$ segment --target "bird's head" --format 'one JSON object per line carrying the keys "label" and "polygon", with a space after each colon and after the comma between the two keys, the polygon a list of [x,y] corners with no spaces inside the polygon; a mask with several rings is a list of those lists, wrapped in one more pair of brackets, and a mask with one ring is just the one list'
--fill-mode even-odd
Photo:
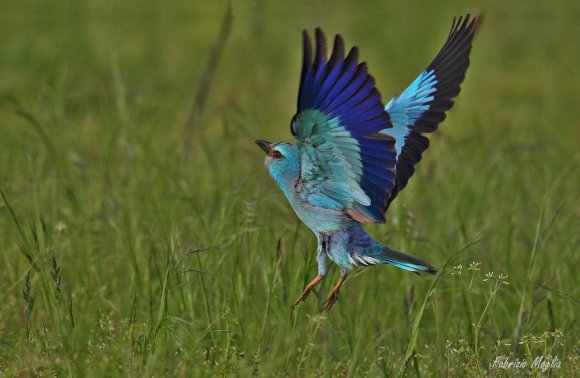
{"label": "bird's head", "polygon": [[264,140],[256,140],[255,143],[266,153],[265,164],[270,174],[279,185],[282,186],[289,184],[298,178],[300,169],[300,161],[297,147],[287,142],[272,143]]}

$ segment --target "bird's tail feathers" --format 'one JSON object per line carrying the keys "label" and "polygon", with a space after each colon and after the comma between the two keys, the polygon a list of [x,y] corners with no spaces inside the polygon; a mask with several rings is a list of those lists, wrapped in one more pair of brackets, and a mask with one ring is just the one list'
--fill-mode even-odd
{"label": "bird's tail feathers", "polygon": [[381,262],[380,263],[393,265],[402,269],[413,272],[418,274],[422,272],[433,274],[437,273],[437,269],[430,264],[422,260],[385,246],[381,254],[373,257]]}

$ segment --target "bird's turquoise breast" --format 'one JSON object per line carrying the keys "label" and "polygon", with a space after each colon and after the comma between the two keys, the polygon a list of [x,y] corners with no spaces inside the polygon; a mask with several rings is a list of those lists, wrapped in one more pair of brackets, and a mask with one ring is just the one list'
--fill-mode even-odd
{"label": "bird's turquoise breast", "polygon": [[275,159],[267,158],[266,161],[270,174],[278,185],[282,190],[299,218],[315,233],[329,233],[343,230],[347,228],[350,217],[344,213],[344,209],[331,206],[323,202],[317,203],[308,202],[303,194],[298,192],[297,186],[301,173],[301,163],[297,147],[286,143],[275,146],[281,151],[285,157],[284,159]]}
{"label": "bird's turquoise breast", "polygon": [[324,208],[320,207],[315,207],[301,200],[298,196],[294,187],[284,191],[291,205],[298,216],[314,233],[324,233],[340,231],[348,227],[348,222],[350,218],[341,210]]}

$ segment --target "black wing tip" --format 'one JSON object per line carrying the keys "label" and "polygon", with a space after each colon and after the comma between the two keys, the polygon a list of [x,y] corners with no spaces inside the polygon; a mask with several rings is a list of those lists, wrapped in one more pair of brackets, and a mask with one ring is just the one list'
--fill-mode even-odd
{"label": "black wing tip", "polygon": [[307,30],[305,28],[302,32],[303,39],[303,43],[304,47],[309,46],[311,46],[311,43],[309,34]]}
{"label": "black wing tip", "polygon": [[[460,68],[464,73],[469,65],[469,57],[471,50],[474,37],[483,20],[483,14],[473,17],[469,13],[464,16],[454,17],[449,34],[443,46],[435,58],[428,67],[427,69],[435,69],[436,71],[440,69],[449,70],[449,75],[455,75]],[[451,71],[448,63],[453,63],[453,68]]]}
{"label": "black wing tip", "polygon": [[476,16],[472,17],[470,13],[468,13],[464,16],[454,16],[452,24],[449,34],[449,38],[455,34],[463,32],[467,32],[469,34],[474,34],[481,25],[484,19],[484,15],[485,14],[481,13]]}
{"label": "black wing tip", "polygon": [[318,41],[318,39],[320,39],[325,41],[326,39],[324,32],[323,32],[322,28],[318,27],[315,28],[315,33]]}
{"label": "black wing tip", "polygon": [[327,47],[326,38],[321,28],[317,27],[315,30],[316,48],[316,52],[315,63],[321,64],[321,63],[326,61],[327,55]]}
{"label": "black wing tip", "polygon": [[334,39],[332,56],[336,56],[338,60],[339,59],[344,59],[344,41],[341,35],[340,34],[336,34]]}
{"label": "black wing tip", "polygon": [[434,267],[430,265],[429,264],[428,268],[429,269],[424,272],[434,275],[438,273],[438,270]]}
{"label": "black wing tip", "polygon": [[302,94],[300,89],[304,83],[305,78],[308,71],[309,67],[312,63],[312,44],[307,30],[304,29],[302,33],[303,39],[303,57],[299,89],[297,104],[297,109],[299,109],[301,101]]}
{"label": "black wing tip", "polygon": [[[314,32],[317,52],[315,57],[321,59],[326,57],[327,40],[323,31],[320,27],[316,27]],[[337,53],[340,57],[344,56],[345,46],[344,37],[340,34],[335,34],[331,55]],[[304,53],[308,50],[311,55],[312,49],[312,44],[309,35],[308,30],[304,28],[303,35]],[[354,61],[355,64],[358,64],[358,56],[359,51],[357,47],[353,46],[344,59],[347,61]],[[312,64],[311,59],[307,63]]]}
{"label": "black wing tip", "polygon": [[430,265],[428,265],[426,266],[427,270],[422,270],[412,271],[417,275],[421,275],[421,273],[426,273],[434,275],[436,275],[438,272],[436,268]]}
{"label": "black wing tip", "polygon": [[356,64],[358,63],[358,59],[359,53],[358,47],[354,46],[350,49],[350,50],[347,56],[346,61],[351,62],[354,64]]}
{"label": "black wing tip", "polygon": [[[319,27],[314,28],[314,38],[316,45],[316,53],[315,58],[322,59],[327,59],[327,40],[324,31]],[[344,55],[344,40],[341,34],[336,34],[334,37],[332,52],[340,55]],[[304,50],[312,51],[312,46],[308,30],[304,28],[302,32],[303,38]],[[354,50],[357,48],[353,47],[349,53],[349,54]]]}
{"label": "black wing tip", "polygon": [[438,91],[441,97],[436,100],[433,105],[438,102],[441,107],[443,102],[448,102],[446,107],[440,111],[449,110],[453,104],[453,99],[460,93],[460,86],[464,79],[467,70],[470,64],[470,56],[474,37],[483,20],[483,14],[473,17],[469,13],[464,16],[454,17],[449,35],[442,48],[427,69],[430,70],[435,70],[439,82],[437,86]]}
{"label": "black wing tip", "polygon": [[304,70],[311,64],[312,58],[312,45],[309,34],[305,29],[303,32],[303,65],[302,69]]}

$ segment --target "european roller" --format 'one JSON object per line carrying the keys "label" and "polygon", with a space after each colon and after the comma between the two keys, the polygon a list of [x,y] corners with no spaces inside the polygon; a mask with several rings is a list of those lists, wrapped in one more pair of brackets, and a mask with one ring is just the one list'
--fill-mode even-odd
{"label": "european roller", "polygon": [[454,19],[449,35],[442,48],[431,63],[401,94],[392,98],[385,106],[365,63],[358,63],[358,49],[354,46],[346,55],[342,36],[336,35],[329,59],[324,33],[319,29],[315,30],[316,50],[314,54],[308,32],[303,32],[303,59],[296,113],[291,121],[290,130],[296,140],[296,144],[285,142],[273,143],[257,139],[256,144],[266,153],[265,164],[271,176],[283,192],[298,216],[316,235],[318,240],[317,252],[318,274],[294,303],[292,307],[305,300],[327,273],[327,258],[340,266],[340,277],[330,296],[324,304],[324,309],[329,310],[337,300],[342,285],[353,268],[382,264],[389,264],[411,272],[436,274],[436,268],[427,262],[381,244],[366,233],[362,224],[386,222],[385,214],[390,205],[407,184],[429,143],[424,134],[434,132],[446,116],[460,90],[468,66],[472,42],[480,20],[467,16]]}

